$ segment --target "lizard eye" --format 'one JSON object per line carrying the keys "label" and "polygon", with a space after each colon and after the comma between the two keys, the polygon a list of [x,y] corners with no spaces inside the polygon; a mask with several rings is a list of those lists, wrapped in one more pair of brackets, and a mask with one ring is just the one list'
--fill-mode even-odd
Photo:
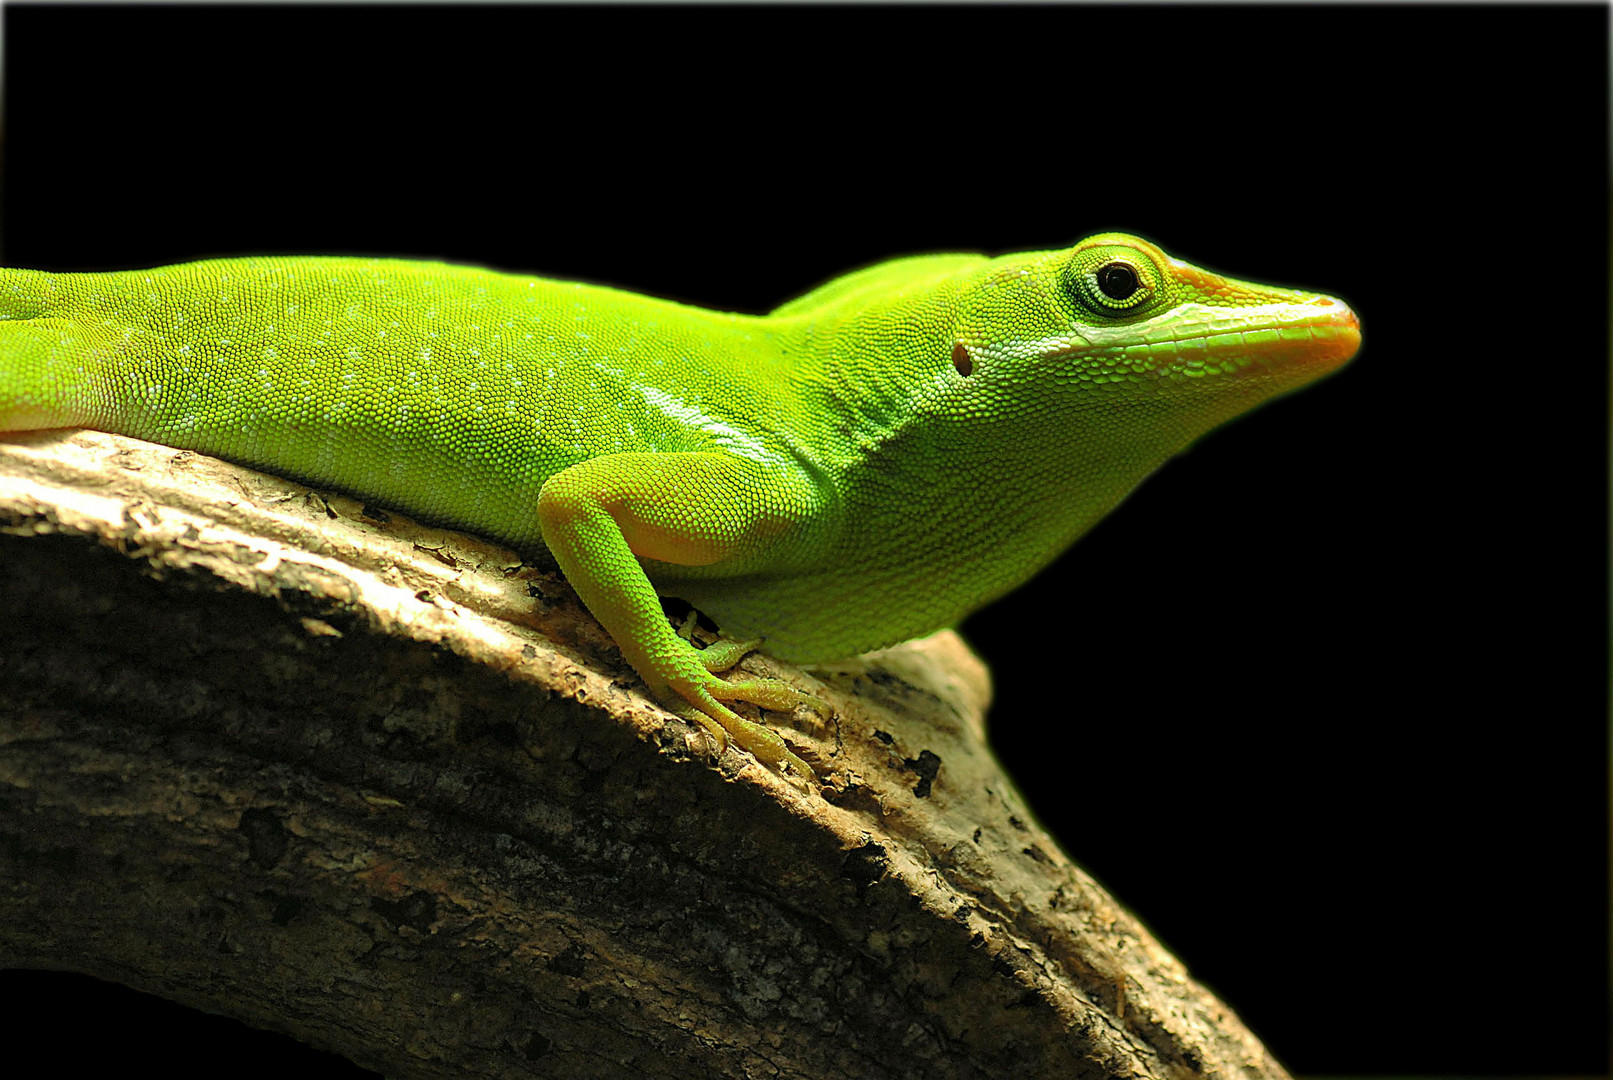
{"label": "lizard eye", "polygon": [[1152,259],[1143,252],[1120,243],[1077,250],[1066,271],[1066,283],[1072,297],[1083,311],[1101,319],[1132,319],[1153,306],[1163,284],[1162,275]]}
{"label": "lizard eye", "polygon": [[1107,264],[1098,269],[1095,276],[1099,290],[1107,297],[1116,301],[1125,301],[1133,297],[1141,285],[1136,269],[1124,262],[1116,261]]}

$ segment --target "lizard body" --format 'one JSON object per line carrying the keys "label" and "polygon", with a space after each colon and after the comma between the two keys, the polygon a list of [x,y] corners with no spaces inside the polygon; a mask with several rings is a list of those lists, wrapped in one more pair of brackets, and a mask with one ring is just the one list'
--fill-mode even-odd
{"label": "lizard body", "polygon": [[684,715],[718,727],[771,764],[804,768],[773,733],[736,715],[725,701],[788,707],[799,695],[767,680],[724,681],[708,670],[738,658],[734,650],[697,650],[668,626],[657,596],[683,597],[734,638],[759,639],[767,654],[802,663],[853,655],[944,627],[1028,579],[1122,499],[1148,473],[1217,424],[1337,368],[1357,351],[1360,326],[1346,304],[1326,296],[1235,281],[1197,269],[1132,236],[1103,233],[1068,249],[1001,256],[941,255],[892,260],[836,279],[764,316],[718,312],[598,286],[405,260],[278,257],[215,260],[144,270],[79,275],[0,269],[0,430],[83,425],[211,454],[365,496],[425,518],[549,553],[652,690]]}

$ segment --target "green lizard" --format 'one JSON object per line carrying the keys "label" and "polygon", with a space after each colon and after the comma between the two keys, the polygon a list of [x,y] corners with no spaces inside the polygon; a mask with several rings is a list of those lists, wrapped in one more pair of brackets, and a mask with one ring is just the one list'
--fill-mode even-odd
{"label": "green lizard", "polygon": [[[1217,424],[1339,367],[1358,350],[1359,324],[1349,306],[1328,296],[1239,282],[1189,266],[1135,236],[1103,233],[1065,250],[1005,255],[945,254],[896,259],[845,275],[762,316],[716,312],[613,289],[436,263],[371,259],[271,257],[213,260],[147,270],[77,274],[0,269],[0,430],[82,425],[200,451],[353,493],[534,551],[545,547],[657,698],[777,767],[810,774],[774,732],[733,712],[733,701],[788,709],[803,696],[775,680],[718,678],[750,646],[795,663],[844,657],[941,629],[1025,581],[1084,532],[1155,468]],[[669,625],[658,596],[678,596],[717,621],[729,645],[699,650]]]}

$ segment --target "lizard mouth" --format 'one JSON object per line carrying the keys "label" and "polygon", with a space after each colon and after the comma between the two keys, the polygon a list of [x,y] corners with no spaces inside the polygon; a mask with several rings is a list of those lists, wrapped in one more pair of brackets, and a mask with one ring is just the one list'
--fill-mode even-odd
{"label": "lizard mouth", "polygon": [[[1222,319],[1196,340],[1204,341],[1204,364],[1218,366],[1222,373],[1264,369],[1270,372],[1288,372],[1307,380],[1333,371],[1357,355],[1361,341],[1360,319],[1346,303],[1329,296],[1317,296],[1306,302],[1264,305],[1251,309],[1241,318]],[[1178,339],[1179,352],[1184,339]]]}
{"label": "lizard mouth", "polygon": [[1081,327],[1072,333],[1043,343],[1041,354],[1047,360],[1070,358],[1115,380],[1195,378],[1214,375],[1261,374],[1301,382],[1329,373],[1350,360],[1359,350],[1361,339],[1360,319],[1345,302],[1326,295],[1310,295],[1282,301],[1236,308],[1187,303],[1146,322],[1120,327]]}

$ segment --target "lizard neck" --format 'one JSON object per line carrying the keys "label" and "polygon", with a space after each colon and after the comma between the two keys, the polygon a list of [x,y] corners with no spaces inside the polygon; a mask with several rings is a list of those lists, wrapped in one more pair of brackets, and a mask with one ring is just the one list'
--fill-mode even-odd
{"label": "lizard neck", "polygon": [[937,383],[956,377],[950,359],[956,336],[958,286],[945,280],[926,290],[900,290],[896,295],[833,305],[798,314],[770,318],[781,351],[797,361],[791,365],[795,392],[811,401],[815,415],[835,418],[835,423],[824,426],[817,449],[834,465],[845,469],[882,455],[916,425],[929,422],[918,403],[933,395]]}

